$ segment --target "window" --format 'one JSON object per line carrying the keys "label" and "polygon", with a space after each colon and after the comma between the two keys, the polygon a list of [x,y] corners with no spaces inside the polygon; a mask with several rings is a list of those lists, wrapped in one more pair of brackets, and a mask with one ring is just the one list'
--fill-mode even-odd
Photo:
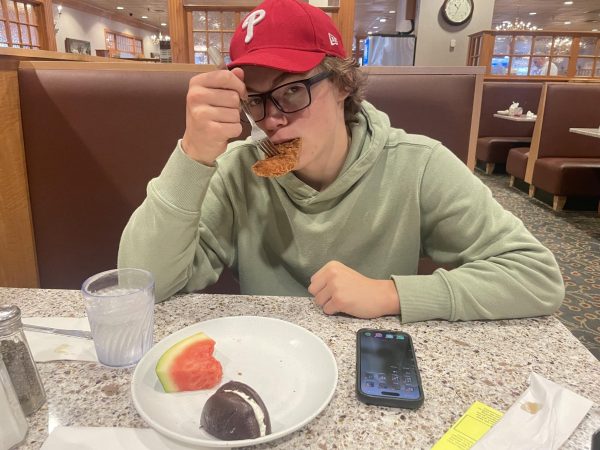
{"label": "window", "polygon": [[493,54],[491,65],[491,74],[500,75],[525,76],[529,75],[546,76],[567,76],[572,40],[571,36],[541,36],[504,34],[495,36]]}
{"label": "window", "polygon": [[[569,63],[569,57],[571,50],[572,38],[569,36],[536,36],[535,38],[532,62],[529,75],[554,76],[566,76]],[[559,55],[567,55],[565,57]]]}
{"label": "window", "polygon": [[40,32],[38,26],[39,21],[38,16],[39,6],[21,1],[7,0],[0,0],[0,47],[10,47],[32,49],[40,49]]}
{"label": "window", "polygon": [[108,30],[105,30],[106,47],[111,56],[122,58],[139,58],[144,56],[142,38]]}
{"label": "window", "polygon": [[487,66],[486,76],[495,77],[519,78],[528,76],[553,78],[557,81],[566,81],[574,77],[598,79],[600,75],[600,33],[584,32],[575,32],[569,33],[553,31],[493,31],[489,30],[474,34],[470,36],[467,65],[483,65]]}
{"label": "window", "polygon": [[585,77],[600,76],[600,39],[595,37],[581,37],[579,44],[579,51],[576,63],[576,70],[575,77]]}
{"label": "window", "polygon": [[229,52],[229,46],[234,32],[238,24],[246,17],[250,10],[237,11],[229,10],[195,10],[191,12],[192,14],[192,26],[194,57],[195,64],[212,64],[207,54],[207,50],[209,46],[214,46],[219,49],[226,63],[230,62]]}

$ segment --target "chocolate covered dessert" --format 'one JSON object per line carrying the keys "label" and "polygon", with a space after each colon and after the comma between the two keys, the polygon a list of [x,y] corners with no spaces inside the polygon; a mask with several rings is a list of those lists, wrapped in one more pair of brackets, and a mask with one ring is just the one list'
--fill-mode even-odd
{"label": "chocolate covered dessert", "polygon": [[294,169],[298,161],[299,153],[301,149],[301,138],[297,138],[292,140],[275,145],[279,153],[276,155],[256,162],[252,167],[253,172],[257,175],[263,177],[274,177],[283,175]]}
{"label": "chocolate covered dessert", "polygon": [[237,440],[257,438],[271,433],[271,425],[268,411],[264,403],[256,391],[246,384],[234,381],[230,381],[222,386],[207,400],[201,415],[201,427],[213,436],[223,440]]}

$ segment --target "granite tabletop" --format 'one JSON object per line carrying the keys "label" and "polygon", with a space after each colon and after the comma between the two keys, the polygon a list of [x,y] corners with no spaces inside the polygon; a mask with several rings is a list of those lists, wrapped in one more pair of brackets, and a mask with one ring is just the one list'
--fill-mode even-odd
{"label": "granite tabletop", "polygon": [[[326,316],[307,298],[189,294],[178,296],[155,306],[155,342],[182,328],[204,320],[229,316],[252,315],[278,318],[301,326],[320,337],[332,350],[338,366],[339,376],[336,391],[329,405],[308,425],[285,437],[258,448],[330,448],[429,449],[476,400],[505,412],[527,387],[529,374],[535,372],[593,401],[594,405],[563,447],[567,449],[589,449],[591,436],[600,426],[600,362],[554,317],[513,320],[461,322],[433,321],[402,325],[395,316],[368,321],[344,316]],[[130,381],[134,369],[111,369],[92,362],[63,361],[37,363],[49,400],[40,410],[28,418],[30,429],[22,449],[38,449],[55,426],[94,426],[149,427],[137,413],[130,396]],[[402,330],[409,333],[413,339],[425,395],[424,405],[416,411],[366,405],[357,400],[355,394],[355,332],[364,327]],[[84,317],[85,311],[78,291],[0,288],[0,304],[15,304],[21,308],[23,317],[45,316]]]}

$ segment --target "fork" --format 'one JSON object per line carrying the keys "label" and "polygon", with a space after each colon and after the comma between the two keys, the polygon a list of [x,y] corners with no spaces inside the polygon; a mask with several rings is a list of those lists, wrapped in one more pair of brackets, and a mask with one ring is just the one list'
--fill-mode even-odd
{"label": "fork", "polygon": [[[240,99],[241,108],[251,126],[251,139],[256,145],[268,158],[279,154],[279,152],[273,143],[268,137],[266,133],[256,124],[250,113],[247,101]],[[211,59],[217,67],[219,69],[227,69],[225,62],[219,50],[216,47],[212,46],[208,48],[208,53]]]}

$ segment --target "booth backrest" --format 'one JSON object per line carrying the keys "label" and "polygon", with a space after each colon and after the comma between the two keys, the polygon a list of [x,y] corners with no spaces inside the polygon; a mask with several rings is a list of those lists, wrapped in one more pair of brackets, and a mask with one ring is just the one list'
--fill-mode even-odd
{"label": "booth backrest", "polygon": [[389,115],[392,126],[414,134],[422,134],[440,141],[463,161],[467,163],[475,95],[476,95],[476,77],[471,74],[417,74],[405,73],[400,76],[391,68],[373,68],[367,69],[368,85],[366,99],[378,108]]}
{"label": "booth backrest", "polygon": [[528,111],[537,112],[541,92],[543,83],[535,82],[516,82],[494,81],[486,81],[483,85],[483,89],[480,120],[479,125],[478,137],[531,137],[533,132],[534,123],[522,123],[494,118],[493,114],[500,110],[506,110],[513,101],[519,102],[524,114]]}
{"label": "booth backrest", "polygon": [[91,274],[116,267],[118,245],[121,233],[132,211],[144,200],[147,181],[159,174],[177,140],[183,133],[185,125],[185,100],[188,83],[194,72],[159,72],[108,70],[80,69],[23,69],[19,70],[19,81],[23,129],[32,214],[41,288],[78,288],[83,280]]}
{"label": "booth backrest", "polygon": [[541,126],[537,158],[556,157],[600,157],[600,140],[576,134],[569,132],[569,128],[597,128],[600,124],[600,83],[548,83],[546,89],[544,110],[541,119]]}
{"label": "booth backrest", "polygon": [[[29,63],[21,67],[18,74],[23,132],[32,216],[40,283],[43,288],[79,288],[84,279],[92,274],[116,267],[119,239],[128,218],[145,197],[147,181],[159,174],[185,127],[185,102],[189,79],[198,72],[198,68],[175,70],[157,68],[138,70],[112,67],[108,70],[72,63],[65,67],[41,63]],[[393,124],[411,132],[427,134],[442,141],[465,161],[473,106],[475,76],[379,75],[370,75],[368,99],[389,114]],[[212,292],[233,292],[229,280],[221,281]]]}

